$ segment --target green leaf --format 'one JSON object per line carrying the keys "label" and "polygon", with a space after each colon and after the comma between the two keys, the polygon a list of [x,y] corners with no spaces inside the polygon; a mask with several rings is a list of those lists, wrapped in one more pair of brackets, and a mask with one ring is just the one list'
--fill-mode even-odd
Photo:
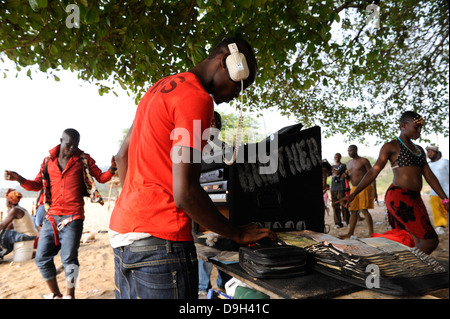
{"label": "green leaf", "polygon": [[323,64],[321,60],[316,60],[314,63],[314,69],[316,70],[320,70],[323,66]]}
{"label": "green leaf", "polygon": [[231,0],[224,0],[223,3],[223,7],[227,13],[232,13],[232,12],[234,8],[233,4]]}
{"label": "green leaf", "polygon": [[36,12],[37,10],[38,12],[39,6],[39,5],[37,1],[38,0],[28,0],[29,3],[31,8],[32,8],[32,10]]}
{"label": "green leaf", "polygon": [[308,90],[311,86],[312,85],[312,81],[310,81],[309,79],[307,80],[303,83],[303,88],[304,90]]}
{"label": "green leaf", "polygon": [[48,5],[48,0],[36,0],[37,4],[38,4],[39,8],[46,8]]}
{"label": "green leaf", "polygon": [[103,48],[104,47],[108,54],[113,55],[115,54],[115,49],[113,45],[108,42],[104,42],[103,44]]}
{"label": "green leaf", "polygon": [[145,5],[148,7],[152,6],[153,2],[153,0],[144,0]]}
{"label": "green leaf", "polygon": [[119,78],[117,79],[119,83],[123,90],[127,90],[127,88],[121,78]]}
{"label": "green leaf", "polygon": [[248,9],[249,8],[250,8],[252,4],[252,0],[242,0],[242,5],[243,7]]}
{"label": "green leaf", "polygon": [[56,56],[59,54],[59,49],[56,43],[53,43],[50,48],[50,54]]}
{"label": "green leaf", "polygon": [[89,8],[86,14],[86,23],[90,24],[94,23],[98,23],[99,21],[99,16],[97,8],[92,7],[90,8]]}
{"label": "green leaf", "polygon": [[332,14],[332,19],[330,18],[331,21],[336,21],[338,24],[341,20],[339,14],[333,11]]}
{"label": "green leaf", "polygon": [[6,16],[8,20],[10,20],[13,24],[17,24],[19,20],[19,16],[16,11],[12,11],[8,13],[10,14]]}

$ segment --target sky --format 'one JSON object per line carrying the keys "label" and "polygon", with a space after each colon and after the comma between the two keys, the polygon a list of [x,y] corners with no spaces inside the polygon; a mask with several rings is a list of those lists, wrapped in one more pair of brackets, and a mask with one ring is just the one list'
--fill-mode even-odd
{"label": "sky", "polygon": [[[39,172],[40,165],[50,149],[59,144],[62,133],[66,128],[75,128],[81,133],[79,148],[92,156],[100,167],[110,165],[111,158],[120,148],[119,142],[123,136],[123,131],[131,126],[137,107],[132,96],[130,97],[120,87],[115,90],[119,97],[111,93],[100,96],[96,85],[77,79],[76,74],[64,70],[56,74],[61,78],[59,82],[39,71],[32,73],[32,79],[26,76],[27,70],[21,70],[15,78],[16,71],[8,73],[5,79],[2,72],[5,68],[14,69],[9,62],[0,62],[0,188],[14,187],[18,184],[3,179],[3,170],[14,170],[27,179],[34,179]],[[264,125],[268,134],[275,132],[283,127],[297,123],[293,118],[283,117],[275,110],[265,110],[260,118],[261,131],[264,132]],[[346,156],[349,143],[344,142],[344,136],[336,136],[328,139],[322,139],[322,156],[332,163],[334,154],[339,152]],[[367,146],[357,143],[360,155],[377,158],[381,145],[373,146],[377,138],[367,137],[373,145]],[[448,139],[441,136],[430,136],[431,141],[439,143],[444,158],[448,158]],[[222,104],[215,108],[221,112],[229,112],[236,111],[234,107]]]}

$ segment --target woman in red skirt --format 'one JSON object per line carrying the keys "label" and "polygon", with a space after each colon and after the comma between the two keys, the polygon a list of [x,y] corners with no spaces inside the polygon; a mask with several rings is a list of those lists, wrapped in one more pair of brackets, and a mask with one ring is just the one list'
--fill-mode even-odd
{"label": "woman in red skirt", "polygon": [[393,229],[401,229],[406,231],[413,237],[416,247],[429,254],[436,248],[439,242],[438,237],[431,223],[426,209],[420,194],[422,187],[422,175],[441,198],[446,210],[449,210],[449,200],[437,179],[429,167],[426,160],[426,154],[423,148],[411,142],[420,137],[421,130],[424,124],[424,119],[415,112],[407,111],[400,117],[400,126],[401,132],[399,137],[383,145],[376,163],[366,174],[350,195],[341,200],[344,205],[348,205],[356,195],[372,183],[389,160],[393,170],[394,175],[392,184],[387,191],[385,201],[388,211],[389,221]]}

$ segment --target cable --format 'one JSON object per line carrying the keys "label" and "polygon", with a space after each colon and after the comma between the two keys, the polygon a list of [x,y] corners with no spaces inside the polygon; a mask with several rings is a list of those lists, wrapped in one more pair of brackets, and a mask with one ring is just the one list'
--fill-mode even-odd
{"label": "cable", "polygon": [[227,160],[225,156],[225,151],[223,154],[223,162],[227,165],[232,165],[235,161],[237,157],[238,153],[239,146],[241,142],[241,133],[243,121],[243,82],[241,79],[241,94],[240,105],[240,115],[237,128],[235,143],[234,148],[233,155],[230,161]]}

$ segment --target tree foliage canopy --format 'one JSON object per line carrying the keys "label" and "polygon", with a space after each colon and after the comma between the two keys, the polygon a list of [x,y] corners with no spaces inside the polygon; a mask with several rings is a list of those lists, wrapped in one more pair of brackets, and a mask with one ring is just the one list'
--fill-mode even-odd
{"label": "tree foliage canopy", "polygon": [[[335,0],[284,0],[131,0],[127,1],[85,0],[58,1],[36,0],[0,0],[0,52],[16,63],[17,70],[37,65],[39,69],[58,80],[57,71],[62,69],[77,71],[80,79],[97,83],[101,94],[120,86],[139,99],[149,86],[163,76],[187,70],[206,57],[208,49],[227,35],[240,35],[249,41],[255,49],[259,66],[259,72],[256,82],[248,92],[248,108],[256,110],[277,106],[284,114],[295,115],[302,124],[326,126],[326,135],[341,133],[355,137],[367,134],[378,136],[381,141],[391,137],[398,130],[397,119],[404,110],[415,110],[427,119],[426,131],[448,134],[449,99],[448,94],[449,5],[447,0],[426,1],[408,0],[375,1],[379,11],[372,13],[366,9],[374,1],[356,0],[343,1]],[[70,27],[79,12],[79,28]],[[69,4],[75,4],[78,11],[70,9]],[[373,23],[379,21],[378,29]],[[30,67],[27,75],[32,76]]]}

